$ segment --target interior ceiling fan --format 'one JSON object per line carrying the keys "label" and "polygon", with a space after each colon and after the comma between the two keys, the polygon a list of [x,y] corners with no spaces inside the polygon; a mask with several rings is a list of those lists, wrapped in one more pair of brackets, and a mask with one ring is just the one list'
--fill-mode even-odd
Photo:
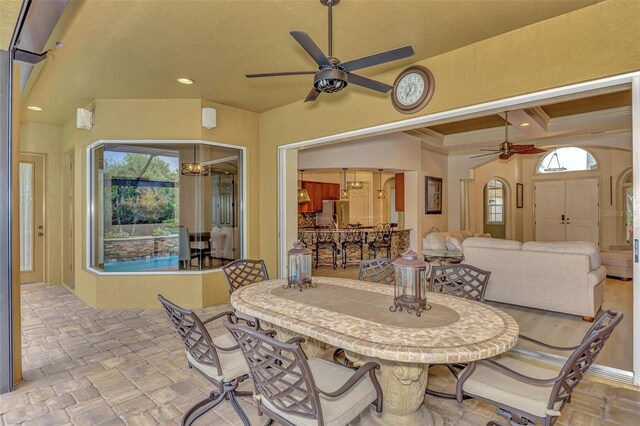
{"label": "interior ceiling fan", "polygon": [[544,149],[537,148],[532,144],[514,144],[508,141],[508,128],[509,124],[508,119],[508,111],[505,112],[505,140],[499,145],[499,149],[481,149],[481,151],[492,151],[488,153],[470,157],[471,159],[499,154],[498,159],[507,160],[516,154],[535,154],[545,152],[547,151]]}
{"label": "interior ceiling fan", "polygon": [[383,93],[389,92],[393,86],[352,73],[357,70],[409,57],[415,55],[412,46],[407,46],[375,54],[346,62],[342,62],[333,56],[333,48],[332,7],[338,4],[341,0],[319,0],[322,4],[328,7],[328,55],[324,54],[307,33],[300,31],[291,31],[290,33],[297,42],[301,45],[317,64],[319,68],[317,71],[297,71],[251,74],[247,74],[246,78],[300,75],[314,75],[313,87],[307,96],[304,102],[315,101],[321,92],[332,93],[342,90],[350,83]]}

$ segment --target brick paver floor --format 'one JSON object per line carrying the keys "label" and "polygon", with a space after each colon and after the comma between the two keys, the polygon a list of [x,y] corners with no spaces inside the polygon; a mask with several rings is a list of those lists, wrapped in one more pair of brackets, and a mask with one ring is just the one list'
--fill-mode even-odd
{"label": "brick paver floor", "polygon": [[[23,358],[24,381],[13,393],[0,396],[1,425],[23,424],[28,425],[162,425],[179,424],[183,412],[196,402],[207,397],[212,386],[197,373],[188,369],[182,345],[162,310],[95,310],[62,287],[51,287],[22,292]],[[581,384],[557,424],[564,425],[640,425],[640,392],[584,380]],[[424,403],[443,416],[447,425],[483,425],[491,419],[498,419],[492,406],[476,401],[462,403],[427,397]],[[199,420],[196,424],[235,425],[242,424],[229,403],[224,402]],[[441,366],[430,369],[430,386],[442,387],[453,382],[452,378]],[[266,419],[258,417],[252,398],[238,398],[253,424],[262,425]],[[203,309],[203,317],[228,309],[228,304]],[[221,325],[211,326],[214,334],[223,331]],[[241,389],[250,390],[252,386],[247,379]]]}

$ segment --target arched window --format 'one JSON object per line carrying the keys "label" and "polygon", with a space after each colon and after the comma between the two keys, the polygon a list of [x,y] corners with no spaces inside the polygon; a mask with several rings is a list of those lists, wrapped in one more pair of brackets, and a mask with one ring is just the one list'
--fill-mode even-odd
{"label": "arched window", "polygon": [[485,211],[485,224],[504,224],[504,184],[500,181],[496,179],[492,179],[487,184],[485,188],[486,193],[485,198],[486,202]]}
{"label": "arched window", "polygon": [[581,148],[575,147],[563,147],[554,150],[546,154],[539,163],[537,173],[551,173],[595,170],[598,166],[594,157],[587,151]]}
{"label": "arched window", "polygon": [[624,225],[626,241],[631,243],[633,228],[633,175],[632,171],[629,171],[622,181],[622,188],[624,208],[624,214],[625,220]]}

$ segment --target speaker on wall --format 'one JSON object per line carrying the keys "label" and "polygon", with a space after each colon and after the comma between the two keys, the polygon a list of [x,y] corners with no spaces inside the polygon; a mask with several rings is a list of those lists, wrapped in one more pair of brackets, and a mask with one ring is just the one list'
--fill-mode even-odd
{"label": "speaker on wall", "polygon": [[216,110],[213,108],[202,108],[202,127],[206,129],[212,129],[216,127]]}
{"label": "speaker on wall", "polygon": [[94,124],[94,114],[93,112],[83,108],[77,108],[77,129],[92,129]]}

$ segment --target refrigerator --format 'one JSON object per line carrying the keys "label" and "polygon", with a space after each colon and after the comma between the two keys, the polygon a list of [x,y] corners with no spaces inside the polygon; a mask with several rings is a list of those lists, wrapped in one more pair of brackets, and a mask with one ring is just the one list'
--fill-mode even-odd
{"label": "refrigerator", "polygon": [[337,228],[345,228],[349,223],[349,201],[327,200],[322,200],[323,205],[322,212],[316,213],[316,224],[320,226],[337,226]]}

